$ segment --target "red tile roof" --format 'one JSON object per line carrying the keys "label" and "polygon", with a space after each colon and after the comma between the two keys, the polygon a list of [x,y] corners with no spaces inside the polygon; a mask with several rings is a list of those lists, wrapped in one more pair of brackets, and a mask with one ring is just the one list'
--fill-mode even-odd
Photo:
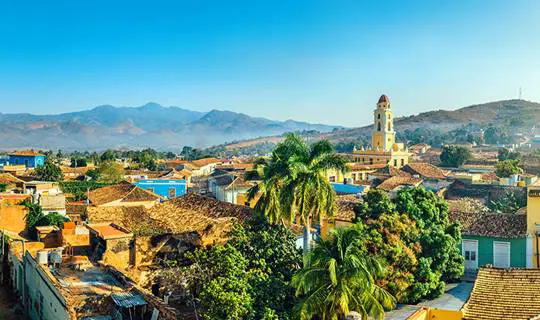
{"label": "red tile roof", "polygon": [[462,234],[466,235],[495,237],[512,238],[516,238],[525,237],[527,233],[527,216],[522,214],[506,213],[490,213],[478,212],[474,213],[454,212],[449,212],[449,217],[450,221],[460,223],[462,230]]}
{"label": "red tile roof", "polygon": [[420,176],[421,178],[434,179],[446,179],[447,172],[441,169],[440,168],[429,163],[410,163],[402,168],[402,170],[411,174]]}
{"label": "red tile roof", "polygon": [[94,205],[100,205],[108,203],[119,200],[123,202],[150,201],[158,200],[160,197],[151,192],[142,189],[128,182],[124,181],[118,184],[110,186],[99,188],[89,192],[89,198],[90,202]]}
{"label": "red tile roof", "polygon": [[396,187],[401,186],[411,186],[415,187],[419,185],[423,180],[419,178],[410,177],[404,176],[394,176],[387,179],[377,186],[377,189],[379,189],[387,191],[391,191],[395,189]]}
{"label": "red tile roof", "polygon": [[10,155],[15,156],[44,156],[44,155],[33,150],[22,150],[20,151],[16,151],[12,153],[8,154]]}

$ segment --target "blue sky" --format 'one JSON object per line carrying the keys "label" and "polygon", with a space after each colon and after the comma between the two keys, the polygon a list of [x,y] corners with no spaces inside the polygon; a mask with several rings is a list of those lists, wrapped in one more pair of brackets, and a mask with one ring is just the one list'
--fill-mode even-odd
{"label": "blue sky", "polygon": [[103,104],[138,106],[150,101],[197,110],[224,109],[277,119],[293,119],[315,122],[355,126],[370,123],[372,110],[381,92],[390,95],[396,115],[407,115],[429,110],[453,108],[489,101],[516,98],[521,85],[524,99],[540,102],[540,1],[457,0],[451,1],[210,1],[195,0],[191,1],[4,1],[0,3],[0,112],[56,113],[80,110]]}

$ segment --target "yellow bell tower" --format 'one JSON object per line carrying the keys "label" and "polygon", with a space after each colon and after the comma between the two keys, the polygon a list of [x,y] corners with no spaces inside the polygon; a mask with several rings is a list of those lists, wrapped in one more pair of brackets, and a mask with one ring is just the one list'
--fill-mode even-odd
{"label": "yellow bell tower", "polygon": [[374,130],[372,136],[372,148],[375,150],[385,151],[389,151],[393,148],[395,141],[395,133],[393,125],[393,116],[392,111],[390,108],[390,102],[388,97],[383,94],[378,100],[377,107],[374,111]]}

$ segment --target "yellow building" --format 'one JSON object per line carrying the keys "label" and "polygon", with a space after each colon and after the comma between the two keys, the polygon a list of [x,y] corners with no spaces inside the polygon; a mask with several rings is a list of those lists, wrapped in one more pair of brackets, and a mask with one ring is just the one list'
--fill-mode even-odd
{"label": "yellow building", "polygon": [[540,254],[539,250],[540,234],[540,180],[537,180],[535,183],[528,187],[527,194],[527,232],[528,236],[527,243],[527,267],[531,266],[534,268],[540,268]]}
{"label": "yellow building", "polygon": [[395,132],[393,122],[393,114],[389,98],[383,94],[379,99],[376,109],[374,111],[374,129],[372,135],[372,142],[370,147],[366,148],[362,146],[360,150],[353,150],[351,156],[355,162],[372,165],[375,164],[385,164],[393,167],[400,168],[408,164],[409,156],[411,155],[403,143],[395,143]]}

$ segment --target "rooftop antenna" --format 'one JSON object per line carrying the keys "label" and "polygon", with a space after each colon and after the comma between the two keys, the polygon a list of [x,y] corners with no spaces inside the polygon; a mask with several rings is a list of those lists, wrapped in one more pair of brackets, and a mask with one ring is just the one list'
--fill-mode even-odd
{"label": "rooftop antenna", "polygon": [[522,100],[522,87],[519,87],[519,100]]}

